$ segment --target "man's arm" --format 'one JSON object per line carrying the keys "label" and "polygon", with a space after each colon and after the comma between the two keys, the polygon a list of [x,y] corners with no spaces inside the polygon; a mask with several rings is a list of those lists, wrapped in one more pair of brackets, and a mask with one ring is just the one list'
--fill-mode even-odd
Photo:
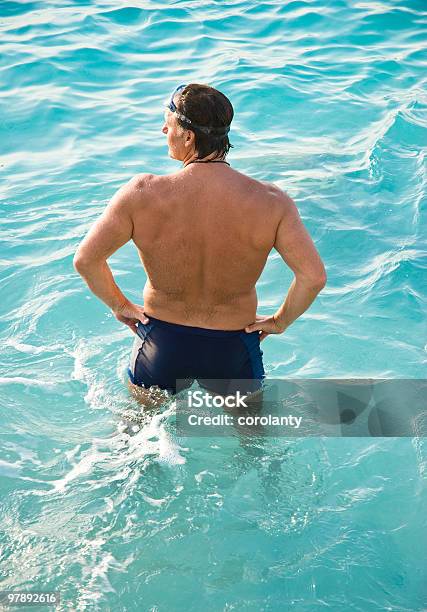
{"label": "man's arm", "polygon": [[249,326],[246,331],[262,330],[261,339],[270,333],[281,333],[294,321],[307,310],[326,283],[326,270],[312,240],[302,222],[295,204],[287,194],[279,190],[278,196],[281,200],[283,211],[282,217],[278,227],[274,246],[295,275],[284,302],[272,317],[257,317],[257,322]]}
{"label": "man's arm", "polygon": [[137,321],[147,322],[148,320],[143,312],[143,308],[131,303],[124,295],[114,280],[111,270],[107,263],[109,257],[132,238],[133,230],[132,209],[136,201],[138,189],[143,189],[144,180],[143,176],[137,176],[117,191],[99,219],[97,220],[79,246],[74,258],[73,263],[76,270],[86,282],[90,290],[108,306],[119,320],[127,325],[135,332],[135,326]]}

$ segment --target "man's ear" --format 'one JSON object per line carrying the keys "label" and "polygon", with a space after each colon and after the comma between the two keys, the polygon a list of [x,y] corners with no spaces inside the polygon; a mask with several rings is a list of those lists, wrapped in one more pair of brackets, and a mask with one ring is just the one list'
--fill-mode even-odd
{"label": "man's ear", "polygon": [[195,144],[195,133],[190,130],[186,130],[186,135],[185,142],[186,146],[190,146],[194,144]]}

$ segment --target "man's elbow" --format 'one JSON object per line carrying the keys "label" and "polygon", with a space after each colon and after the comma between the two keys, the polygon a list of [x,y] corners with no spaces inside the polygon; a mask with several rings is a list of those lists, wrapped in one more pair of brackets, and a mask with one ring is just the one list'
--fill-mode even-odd
{"label": "man's elbow", "polygon": [[323,290],[327,283],[327,277],[326,272],[323,268],[323,271],[317,276],[316,277],[314,281],[314,288],[319,292]]}
{"label": "man's elbow", "polygon": [[325,286],[327,282],[327,277],[326,272],[324,269],[309,275],[305,275],[299,279],[303,282],[304,286],[305,285],[311,290],[315,291],[316,293],[320,293]]}
{"label": "man's elbow", "polygon": [[88,258],[78,251],[77,251],[74,256],[73,261],[73,266],[76,271],[81,275],[82,275],[90,268],[93,263]]}

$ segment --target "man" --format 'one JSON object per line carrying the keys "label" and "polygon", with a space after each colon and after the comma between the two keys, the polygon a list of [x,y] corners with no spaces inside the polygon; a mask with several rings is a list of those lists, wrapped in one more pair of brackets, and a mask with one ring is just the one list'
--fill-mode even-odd
{"label": "man", "polygon": [[[162,133],[166,134],[170,157],[183,163],[182,169],[170,175],[139,174],[118,191],[79,247],[74,259],[74,265],[92,291],[111,309],[118,320],[128,326],[136,335],[129,373],[131,389],[157,386],[175,393],[177,379],[185,379],[190,385],[194,379],[210,391],[221,393],[217,380],[252,380],[256,389],[264,375],[260,342],[270,334],[280,334],[309,307],[326,282],[325,270],[318,253],[300,218],[293,200],[275,185],[255,180],[233,169],[225,159],[230,147],[228,133],[234,112],[231,103],[224,94],[206,84],[180,85],[173,93],[165,111]],[[284,302],[272,316],[256,315],[257,299],[255,285],[274,246],[295,276]],[[132,303],[125,297],[115,282],[106,260],[130,239],[134,241],[148,278],[143,293],[143,306]]]}

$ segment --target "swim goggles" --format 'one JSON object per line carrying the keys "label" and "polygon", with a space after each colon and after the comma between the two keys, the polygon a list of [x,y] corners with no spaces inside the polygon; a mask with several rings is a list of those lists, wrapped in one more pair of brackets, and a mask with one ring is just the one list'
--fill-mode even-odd
{"label": "swim goggles", "polygon": [[224,136],[230,131],[230,126],[219,127],[215,127],[201,126],[195,123],[187,117],[177,111],[177,107],[174,102],[174,98],[176,94],[181,92],[188,84],[181,84],[174,90],[169,100],[166,105],[171,112],[175,113],[178,118],[182,121],[188,123],[194,128],[206,134],[211,134],[220,136]]}

